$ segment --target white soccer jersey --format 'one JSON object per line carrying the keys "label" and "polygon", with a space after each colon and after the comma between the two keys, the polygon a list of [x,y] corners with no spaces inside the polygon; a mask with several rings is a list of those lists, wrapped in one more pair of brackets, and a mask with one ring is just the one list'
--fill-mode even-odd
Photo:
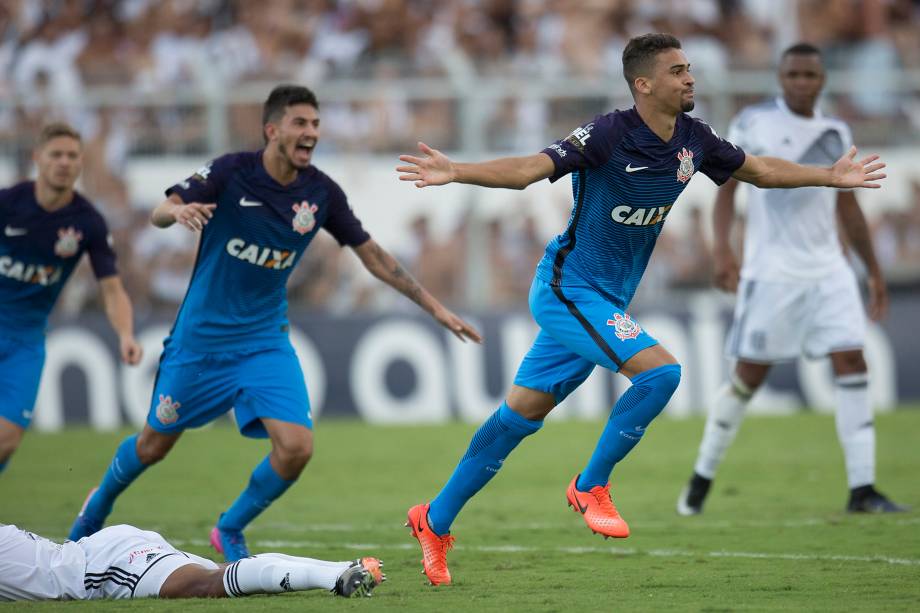
{"label": "white soccer jersey", "polygon": [[69,541],[59,544],[11,525],[0,525],[0,600],[65,600],[86,598],[84,579],[86,564],[85,551],[77,544]]}
{"label": "white soccer jersey", "polygon": [[[790,189],[761,189],[747,185],[747,217],[744,245],[744,259],[741,274],[742,278],[769,281],[784,281],[822,278],[835,270],[847,267],[837,233],[836,209],[837,189],[814,187]],[[808,165],[830,166],[852,145],[852,137],[848,126],[840,120],[824,116],[818,109],[813,117],[807,118],[792,113],[780,97],[768,102],[746,108],[733,120],[727,138],[752,155],[772,156]]]}
{"label": "white soccer jersey", "polygon": [[76,542],[67,541],[59,544],[14,526],[0,525],[0,600],[53,600],[156,597],[167,578],[177,569],[190,564],[197,564],[209,569],[217,569],[218,565],[211,561],[175,549],[159,534],[125,525],[110,526]]}

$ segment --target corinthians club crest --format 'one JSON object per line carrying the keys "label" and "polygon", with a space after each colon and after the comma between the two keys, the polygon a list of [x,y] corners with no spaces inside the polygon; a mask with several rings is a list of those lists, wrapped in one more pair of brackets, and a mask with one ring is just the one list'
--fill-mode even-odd
{"label": "corinthians club crest", "polygon": [[79,244],[83,237],[82,233],[76,230],[72,227],[58,229],[58,239],[54,246],[54,253],[60,257],[65,258],[71,257],[77,253],[79,249]]}
{"label": "corinthians club crest", "polygon": [[181,402],[173,401],[170,395],[159,394],[159,403],[156,408],[155,413],[158,420],[165,425],[171,424],[177,421],[179,417],[178,410],[181,406]]}
{"label": "corinthians club crest", "polygon": [[292,224],[295,231],[302,235],[308,233],[315,227],[316,223],[315,214],[318,209],[318,205],[311,205],[306,200],[298,204],[294,204],[292,207],[295,213]]}
{"label": "corinthians club crest", "polygon": [[685,184],[692,176],[695,170],[693,162],[693,152],[683,147],[681,151],[676,155],[680,163],[677,173],[677,180]]}
{"label": "corinthians club crest", "polygon": [[629,314],[625,314],[615,313],[613,319],[608,319],[606,324],[614,327],[615,335],[621,340],[635,339],[640,334],[641,328],[638,323],[632,320]]}

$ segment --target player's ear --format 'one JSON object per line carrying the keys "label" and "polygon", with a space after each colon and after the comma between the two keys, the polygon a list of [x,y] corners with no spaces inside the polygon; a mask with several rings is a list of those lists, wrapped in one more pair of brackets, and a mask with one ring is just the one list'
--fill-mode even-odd
{"label": "player's ear", "polygon": [[648,96],[651,92],[651,84],[649,78],[640,76],[634,80],[634,91]]}
{"label": "player's ear", "polygon": [[274,122],[269,122],[264,125],[263,130],[263,134],[266,142],[270,142],[277,136],[278,132],[278,127]]}

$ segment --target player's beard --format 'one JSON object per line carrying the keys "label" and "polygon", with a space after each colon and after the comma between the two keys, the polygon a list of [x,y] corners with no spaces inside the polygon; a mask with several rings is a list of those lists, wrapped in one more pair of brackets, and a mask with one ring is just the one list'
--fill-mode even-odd
{"label": "player's beard", "polygon": [[687,113],[693,110],[695,106],[695,100],[689,100],[681,102],[681,112]]}

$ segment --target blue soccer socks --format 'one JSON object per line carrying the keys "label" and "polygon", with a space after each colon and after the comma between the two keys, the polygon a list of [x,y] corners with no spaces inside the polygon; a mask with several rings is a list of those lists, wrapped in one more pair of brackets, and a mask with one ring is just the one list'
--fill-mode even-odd
{"label": "blue soccer socks", "polygon": [[137,454],[137,444],[138,434],[125,438],[119,446],[111,463],[106,472],[100,485],[86,502],[83,509],[74,523],[69,536],[69,540],[76,541],[99,530],[107,517],[111,512],[115,499],[148,467],[140,459]]}
{"label": "blue soccer socks", "polygon": [[648,370],[637,375],[632,380],[632,386],[618,399],[589,463],[578,479],[577,490],[587,492],[593,487],[606,485],[614,465],[625,457],[641,438],[647,426],[663,409],[679,385],[681,374],[681,367],[677,363]]}
{"label": "blue soccer socks", "polygon": [[275,500],[285,492],[296,480],[284,480],[272,467],[268,455],[254,470],[247,487],[227,511],[223,514],[218,522],[218,528],[223,531],[240,531]]}
{"label": "blue soccer socks", "polygon": [[480,427],[474,435],[467,451],[447,483],[430,505],[428,518],[431,528],[437,534],[442,535],[448,532],[453,521],[465,503],[489,482],[501,467],[505,459],[523,438],[536,432],[543,425],[542,421],[528,420],[511,409],[505,402]]}
{"label": "blue soccer socks", "polygon": [[1,475],[4,471],[6,467],[8,462],[7,461],[4,461],[0,462],[0,473]]}

